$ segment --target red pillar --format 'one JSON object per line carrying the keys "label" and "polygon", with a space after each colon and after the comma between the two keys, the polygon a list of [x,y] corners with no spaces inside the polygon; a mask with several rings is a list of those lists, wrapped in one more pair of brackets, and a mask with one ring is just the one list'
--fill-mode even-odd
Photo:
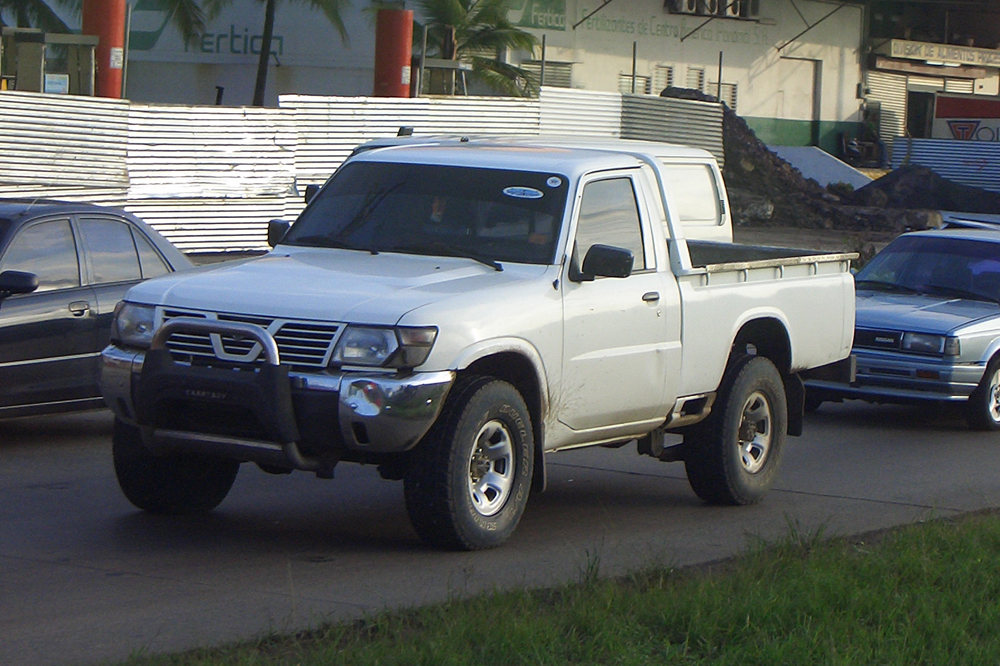
{"label": "red pillar", "polygon": [[375,42],[374,96],[383,97],[409,97],[410,91],[413,13],[411,10],[380,9],[377,14]]}
{"label": "red pillar", "polygon": [[122,72],[124,61],[124,51],[126,0],[84,0],[82,10],[82,33],[86,35],[95,35],[99,37],[99,43],[96,49],[96,85],[95,94],[102,97],[121,98]]}

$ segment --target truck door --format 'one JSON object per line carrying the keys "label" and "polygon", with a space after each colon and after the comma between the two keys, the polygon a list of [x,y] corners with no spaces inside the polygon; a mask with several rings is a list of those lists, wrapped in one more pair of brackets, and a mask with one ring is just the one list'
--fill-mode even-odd
{"label": "truck door", "polygon": [[630,249],[634,257],[633,272],[626,278],[599,277],[591,281],[563,280],[564,346],[561,399],[558,408],[559,419],[573,430],[584,430],[644,421],[664,415],[662,401],[667,372],[667,326],[661,304],[664,293],[664,275],[657,272],[652,236],[648,222],[642,219],[636,197],[638,172],[627,171],[605,176],[591,177],[584,182],[575,225],[575,240],[569,244],[580,266],[592,244],[601,244]]}

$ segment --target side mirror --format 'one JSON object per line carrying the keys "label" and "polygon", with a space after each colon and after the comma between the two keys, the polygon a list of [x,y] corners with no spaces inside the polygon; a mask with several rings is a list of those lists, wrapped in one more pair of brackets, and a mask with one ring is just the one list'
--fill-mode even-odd
{"label": "side mirror", "polygon": [[307,185],[305,189],[304,200],[307,204],[312,200],[319,191],[321,186],[315,184]]}
{"label": "side mirror", "polygon": [[0,272],[0,300],[12,295],[30,293],[36,290],[38,286],[38,279],[36,274],[26,272],[11,270]]}
{"label": "side mirror", "polygon": [[291,225],[289,221],[281,219],[273,219],[268,222],[267,239],[268,245],[272,248],[279,244],[288,231]]}
{"label": "side mirror", "polygon": [[633,268],[634,256],[630,250],[609,245],[595,244],[588,251],[584,260],[581,272],[584,276],[620,278],[625,278],[630,276]]}

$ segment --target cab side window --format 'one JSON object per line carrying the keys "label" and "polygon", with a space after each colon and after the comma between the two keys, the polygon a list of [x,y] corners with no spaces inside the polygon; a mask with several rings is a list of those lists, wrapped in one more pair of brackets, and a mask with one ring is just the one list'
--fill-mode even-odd
{"label": "cab side window", "polygon": [[584,188],[576,233],[576,244],[578,260],[582,263],[590,247],[595,244],[603,244],[631,250],[634,257],[634,270],[647,269],[638,208],[631,178],[612,178],[588,183]]}
{"label": "cab side window", "polygon": [[97,284],[140,280],[142,276],[138,256],[130,227],[127,223],[117,220],[97,218],[83,218],[79,220],[83,243],[89,255],[93,282]]}
{"label": "cab side window", "polygon": [[22,230],[15,238],[0,262],[0,271],[13,270],[29,272],[37,275],[39,283],[37,292],[77,287],[81,286],[79,261],[73,234],[69,220],[54,220],[32,225]]}

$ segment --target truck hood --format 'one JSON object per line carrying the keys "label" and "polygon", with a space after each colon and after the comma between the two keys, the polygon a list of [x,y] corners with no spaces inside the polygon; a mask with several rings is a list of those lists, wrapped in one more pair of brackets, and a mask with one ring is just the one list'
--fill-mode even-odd
{"label": "truck hood", "polygon": [[878,291],[858,290],[856,300],[856,327],[861,328],[946,334],[964,325],[983,319],[1000,315],[1000,305],[990,302],[922,294],[887,293]]}
{"label": "truck hood", "polygon": [[385,253],[375,254],[341,249],[282,248],[250,261],[222,264],[166,276],[138,284],[125,296],[128,301],[187,309],[300,319],[392,325],[411,310],[455,295],[534,278],[543,274],[547,267],[506,264],[502,273],[470,259]]}

